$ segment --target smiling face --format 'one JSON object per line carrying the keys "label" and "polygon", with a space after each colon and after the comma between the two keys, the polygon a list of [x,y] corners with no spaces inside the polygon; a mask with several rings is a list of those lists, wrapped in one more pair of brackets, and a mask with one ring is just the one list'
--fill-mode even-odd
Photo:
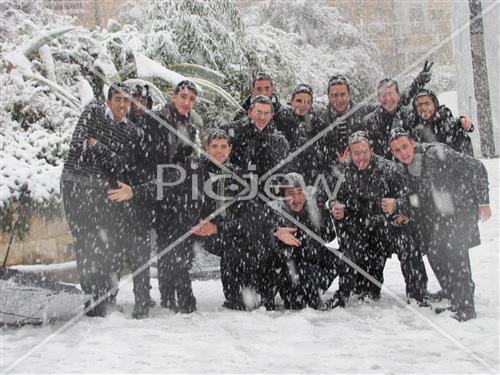
{"label": "smiling face", "polygon": [[130,109],[130,102],[129,97],[118,91],[113,93],[112,98],[107,100],[107,105],[113,113],[113,117],[115,122],[119,122],[123,120],[127,115]]}
{"label": "smiling face", "polygon": [[407,165],[412,163],[414,158],[416,142],[414,140],[410,139],[406,136],[402,136],[393,140],[390,144],[391,151],[394,157],[404,164]]}
{"label": "smiling face", "polygon": [[300,116],[304,116],[306,112],[308,112],[312,107],[312,96],[309,94],[305,92],[300,92],[295,95],[290,102],[290,104],[294,109],[296,114]]}
{"label": "smiling face", "polygon": [[289,188],[285,189],[284,195],[286,199],[286,201],[288,205],[293,212],[300,212],[303,210],[305,203],[305,195],[303,190],[300,186],[295,188]]}
{"label": "smiling face", "polygon": [[346,84],[336,84],[331,86],[330,86],[328,95],[330,104],[333,109],[338,113],[344,113],[348,109],[352,95],[348,88]]}
{"label": "smiling face", "polygon": [[171,99],[177,111],[182,115],[187,117],[192,110],[196,102],[197,94],[192,90],[184,85],[178,92],[173,94]]}
{"label": "smiling face", "polygon": [[274,87],[273,82],[272,82],[268,80],[256,80],[252,88],[252,97],[255,97],[259,95],[263,95],[269,97],[273,95],[274,91]]}
{"label": "smiling face", "polygon": [[263,103],[255,103],[254,107],[249,110],[248,115],[252,122],[256,127],[257,129],[261,130],[265,129],[271,120],[273,116],[273,109],[272,105]]}
{"label": "smiling face", "polygon": [[372,155],[372,148],[370,144],[365,140],[360,141],[352,144],[349,146],[352,162],[357,166],[358,170],[366,170],[370,163]]}
{"label": "smiling face", "polygon": [[426,121],[433,117],[436,111],[436,110],[434,102],[430,96],[420,96],[422,97],[417,97],[415,101],[416,110],[419,117],[425,121]]}
{"label": "smiling face", "polygon": [[205,149],[207,153],[221,164],[225,163],[231,153],[232,147],[227,139],[214,139],[207,145],[206,145]]}
{"label": "smiling face", "polygon": [[395,86],[391,85],[392,86],[387,86],[379,90],[378,96],[378,100],[380,104],[386,111],[390,113],[394,113],[398,106],[400,99],[400,94]]}

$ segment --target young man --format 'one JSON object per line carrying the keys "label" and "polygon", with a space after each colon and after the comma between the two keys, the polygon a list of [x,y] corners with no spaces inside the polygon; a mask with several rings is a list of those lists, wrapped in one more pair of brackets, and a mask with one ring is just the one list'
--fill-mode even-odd
{"label": "young man", "polygon": [[[195,84],[188,80],[183,80],[177,84],[173,91],[171,101],[163,108],[154,114],[160,119],[145,114],[140,154],[138,159],[146,181],[156,181],[157,173],[161,166],[171,164],[185,165],[189,164],[194,152],[192,145],[196,142],[197,131],[192,121],[191,112],[197,100],[198,90]],[[158,260],[158,279],[161,298],[161,305],[174,311],[188,313],[196,310],[196,300],[193,295],[188,271],[193,257],[190,241],[181,244]],[[189,229],[192,224],[190,216],[181,205],[190,203],[180,199],[174,200],[175,204],[165,201],[151,202],[148,206],[151,212],[153,224],[157,234],[157,247],[160,252]],[[181,210],[188,216],[178,214]],[[177,190],[172,189],[172,195]],[[171,129],[164,125],[169,124]]]}
{"label": "young man", "polygon": [[[134,100],[142,105],[151,111],[153,105],[153,101],[149,91],[149,85],[136,85],[134,91],[132,92],[132,96]],[[137,125],[142,118],[145,112],[142,108],[133,101],[132,101],[131,105],[131,109],[129,115],[129,120],[133,123]]]}
{"label": "young man", "polygon": [[445,106],[440,106],[437,96],[431,90],[421,89],[416,95],[413,102],[413,108],[416,119],[416,122],[411,130],[412,137],[418,142],[438,142],[446,144],[456,151],[466,154],[470,156],[474,156],[471,140],[467,133],[474,131],[474,126],[469,118],[462,116],[458,119],[454,117],[449,109]]}
{"label": "young man", "polygon": [[[251,309],[261,304],[270,309],[274,308],[274,292],[271,287],[272,254],[269,250],[269,244],[272,237],[271,231],[266,225],[266,218],[269,214],[269,207],[257,197],[245,201],[244,206],[245,214],[241,219],[241,233],[238,239],[238,243],[231,255],[230,266],[241,293],[240,300],[235,304],[235,308]],[[275,130],[272,120],[274,112],[272,101],[267,97],[261,95],[253,98],[247,116],[238,121],[226,124],[222,128],[231,138],[232,145],[231,162],[241,169],[243,173],[250,172],[251,178],[257,179],[285,158],[288,152],[288,143],[282,134]],[[258,296],[250,303],[246,303],[243,295],[253,295]],[[259,191],[263,191],[264,183],[262,180],[258,185]]]}
{"label": "young man", "polygon": [[[241,304],[241,297],[238,282],[234,273],[234,269],[231,265],[232,253],[236,247],[239,234],[239,218],[243,215],[240,202],[234,202],[217,216],[206,222],[194,232],[195,238],[202,241],[203,248],[210,253],[220,257],[221,280],[225,299],[224,306],[230,308],[238,308]],[[198,165],[199,177],[204,183],[204,198],[199,218],[201,223],[211,214],[233,199],[237,194],[239,185],[232,176],[208,159],[203,156],[197,159]],[[239,169],[230,163],[229,159],[232,149],[231,139],[223,130],[215,129],[210,132],[205,143],[205,151],[218,162],[228,168],[235,173],[239,174]]]}
{"label": "young man", "polygon": [[[397,254],[401,264],[401,270],[405,280],[407,296],[423,303],[426,279],[425,267],[406,225],[411,217],[407,185],[402,167],[373,153],[371,141],[367,133],[362,130],[351,135],[349,139],[349,149],[351,157],[344,170],[345,179],[334,202],[329,203],[337,226],[340,243],[343,253],[382,284],[385,262],[393,253]],[[353,292],[376,300],[380,298],[380,287],[368,280],[345,263],[340,272],[338,300],[336,304],[343,306]]]}
{"label": "young man", "polygon": [[[337,274],[338,262],[336,257],[307,233],[295,226],[297,225],[276,212],[272,223],[275,229],[274,234],[277,240],[277,253],[275,267],[277,273],[276,282],[280,294],[284,301],[285,308],[296,309],[301,309],[308,306],[318,310],[323,305],[320,294],[320,290],[327,291]],[[332,241],[335,237],[334,226],[329,213],[325,206],[319,206],[314,197],[310,196],[305,190],[305,183],[301,175],[296,173],[289,173],[286,177],[286,182],[281,191],[285,199],[272,202],[278,206],[312,231],[328,242]]]}
{"label": "young man", "polygon": [[451,310],[456,313],[452,316],[459,321],[465,321],[476,317],[474,302],[474,284],[472,280],[468,249],[480,244],[479,230],[477,223],[479,217],[483,221],[491,218],[491,209],[489,205],[488,175],[484,165],[478,160],[455,151],[442,143],[416,143],[406,131],[394,130],[391,135],[389,142],[392,153],[403,165],[408,181],[407,186],[414,197],[413,201],[418,202],[418,206],[413,207],[417,214],[416,221],[421,232],[429,261],[445,296],[451,300]]}
{"label": "young man", "polygon": [[[112,84],[109,89],[106,106],[96,104],[88,106],[80,117],[73,134],[68,156],[65,162],[61,178],[61,188],[64,207],[69,226],[74,238],[74,246],[82,291],[92,296],[94,302],[103,296],[116,285],[116,279],[112,274],[118,252],[116,248],[118,232],[118,219],[126,214],[123,205],[109,202],[106,198],[108,189],[114,187],[117,180],[126,181],[128,171],[132,162],[133,147],[137,140],[133,125],[126,119],[130,106],[128,88],[122,84]],[[90,316],[105,316],[107,301],[103,301],[86,314]]]}

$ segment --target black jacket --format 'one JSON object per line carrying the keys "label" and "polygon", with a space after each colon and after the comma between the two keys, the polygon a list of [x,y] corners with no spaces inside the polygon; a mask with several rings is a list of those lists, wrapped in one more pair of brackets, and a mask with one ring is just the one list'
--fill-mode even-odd
{"label": "black jacket", "polygon": [[[275,238],[275,244],[278,254],[281,259],[290,259],[294,261],[297,266],[304,262],[320,266],[329,276],[328,284],[325,289],[332,283],[336,273],[336,257],[320,243],[287,218],[275,210],[273,214],[274,220],[274,228],[281,227],[287,227],[298,228],[294,235],[301,243],[299,247],[294,247],[287,245]],[[313,197],[307,197],[305,206],[301,212],[297,213],[292,211],[284,201],[273,201],[270,206],[276,205],[286,212],[328,243],[335,239],[335,232],[333,222],[328,209],[323,205],[319,205]]]}
{"label": "black jacket", "polygon": [[[409,190],[404,171],[400,165],[373,154],[370,164],[366,170],[359,170],[350,160],[345,166],[343,170],[345,180],[340,187],[336,200],[346,206],[343,222],[354,230],[358,230],[360,227],[368,227],[387,226],[387,224],[393,223],[393,216],[397,214],[404,214],[411,217],[411,212],[409,202]],[[381,198],[396,198],[396,204],[394,213],[384,213],[381,206]],[[334,202],[329,202],[330,207]]]}
{"label": "black jacket", "polygon": [[[460,119],[455,118],[447,107],[443,105],[438,108],[434,116],[430,119],[426,121],[422,120],[418,116],[411,130],[412,137],[418,142],[424,142],[428,143],[437,142],[444,143],[456,151],[470,156],[474,156],[471,139],[468,135],[462,128],[460,124]],[[469,132],[473,131],[472,127]]]}
{"label": "black jacket", "polygon": [[[478,218],[477,210],[479,205],[489,204],[488,174],[483,164],[477,159],[457,152],[442,143],[418,143],[415,150],[414,163],[404,167],[409,180],[409,187],[414,198],[411,200],[419,203],[416,209],[420,223],[421,230],[430,231],[438,227],[438,222],[451,221],[456,228],[455,235],[459,235],[473,247],[480,243],[479,232],[477,224]],[[444,231],[444,226],[441,226],[442,235],[446,235]]]}
{"label": "black jacket", "polygon": [[246,172],[250,164],[257,166],[254,173],[260,176],[276,165],[288,155],[289,147],[288,143],[284,136],[276,130],[272,121],[262,130],[257,129],[247,116],[238,121],[228,123],[220,127],[228,134],[232,141],[232,152],[230,156],[230,162]]}
{"label": "black jacket", "polygon": [[408,107],[403,106],[399,104],[394,113],[390,113],[381,106],[380,105],[371,113],[365,118],[366,124],[366,128],[373,143],[373,152],[376,154],[391,160],[392,156],[389,145],[389,137],[391,129],[401,128],[409,132],[411,129],[411,125],[414,121],[413,114]]}
{"label": "black jacket", "polygon": [[[364,117],[374,109],[373,105],[366,104],[360,106],[357,110],[344,120],[336,124],[334,128],[328,131],[318,142],[317,150],[321,153],[324,164],[324,170],[327,171],[331,165],[337,161],[337,154],[342,155],[348,146],[348,139],[350,135],[359,130],[365,130]],[[317,113],[320,121],[320,132],[334,123],[344,114],[339,114],[334,111],[329,104]],[[356,107],[354,103],[351,103],[350,108]]]}
{"label": "black jacket", "polygon": [[[102,104],[91,104],[84,110],[79,119],[72,136],[69,153],[65,161],[61,179],[89,185],[104,185],[110,183],[114,185],[118,179],[129,183],[131,174],[130,169],[134,162],[133,158],[134,148],[138,140],[137,129],[126,119],[118,123],[114,123],[110,116],[110,110]],[[91,147],[86,141],[90,137],[95,138],[98,142]]]}

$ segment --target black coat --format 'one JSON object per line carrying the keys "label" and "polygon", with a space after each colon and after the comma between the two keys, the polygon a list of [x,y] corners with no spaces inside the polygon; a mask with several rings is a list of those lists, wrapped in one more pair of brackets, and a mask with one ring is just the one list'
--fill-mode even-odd
{"label": "black coat", "polygon": [[408,107],[402,106],[400,103],[394,113],[390,113],[381,106],[379,106],[365,118],[366,124],[366,128],[373,143],[373,152],[376,154],[391,160],[392,156],[389,145],[389,138],[391,130],[397,128],[401,128],[409,132],[411,129],[411,125],[414,121],[413,114]]}
{"label": "black coat", "polygon": [[[318,266],[329,276],[326,284],[321,287],[326,290],[332,282],[336,274],[337,264],[337,260],[336,256],[320,243],[286,217],[276,211],[273,213],[274,221],[274,228],[279,227],[287,227],[298,228],[294,235],[301,241],[301,245],[297,247],[289,246],[276,239],[275,240],[277,251],[277,255],[285,264],[288,259],[292,259],[297,266],[303,263],[313,264]],[[333,222],[328,209],[323,205],[319,205],[313,197],[307,197],[305,206],[301,212],[297,213],[292,211],[284,201],[273,201],[270,206],[277,205],[284,211],[290,215],[328,243],[335,239],[335,232]],[[282,265],[279,261],[277,265]]]}
{"label": "black coat", "polygon": [[228,134],[232,141],[232,152],[230,156],[230,162],[244,171],[247,171],[250,164],[257,166],[254,173],[260,176],[276,165],[288,155],[289,147],[288,143],[284,136],[276,130],[272,121],[262,131],[257,129],[247,116],[238,121],[228,123],[220,127]]}
{"label": "black coat", "polygon": [[[62,180],[67,180],[89,185],[98,185],[115,184],[117,179],[130,183],[130,170],[134,162],[132,155],[134,147],[138,140],[137,129],[126,119],[118,123],[114,123],[107,113],[108,109],[103,104],[90,104],[82,113],[78,121],[72,136],[69,152],[64,164],[62,175]],[[87,138],[96,138],[97,143],[91,147],[87,142]]]}
{"label": "black coat", "polygon": [[[366,115],[373,111],[374,106],[368,105],[361,105],[357,110],[344,120],[336,124],[334,128],[330,130],[318,141],[317,149],[321,156],[322,154],[323,166],[322,170],[328,171],[333,164],[337,161],[337,154],[342,155],[348,146],[348,139],[350,135],[359,130],[365,130],[365,124],[364,119]],[[339,114],[332,110],[330,104],[318,112],[319,121],[318,123],[320,132],[336,122],[343,114]],[[356,106],[352,102],[350,108]]]}
{"label": "black coat", "polygon": [[414,162],[405,168],[412,194],[412,202],[418,203],[416,210],[419,219],[420,229],[427,232],[435,230],[441,222],[452,222],[453,231],[446,233],[443,225],[439,230],[443,230],[442,235],[449,235],[458,236],[472,247],[480,244],[477,207],[482,204],[489,204],[488,174],[483,164],[477,159],[457,152],[442,143],[418,143],[415,150]]}
{"label": "black coat", "polygon": [[[356,231],[364,227],[380,227],[387,226],[388,223],[393,223],[393,216],[397,214],[404,214],[411,217],[408,194],[409,190],[405,174],[403,169],[400,165],[373,154],[370,164],[366,170],[360,171],[350,160],[345,166],[343,170],[345,180],[340,187],[336,200],[341,203],[345,204],[345,215],[343,221],[346,227]],[[381,205],[381,198],[396,198],[396,207],[394,212],[390,214],[383,212]],[[329,202],[331,207],[333,202]]]}
{"label": "black coat", "polygon": [[[423,142],[428,143],[437,142],[444,143],[456,151],[466,154],[470,156],[474,156],[471,139],[468,135],[462,128],[460,124],[460,119],[455,118],[446,106],[440,106],[433,117],[429,120],[425,121],[417,117],[415,122],[412,127],[411,132],[412,137],[418,142]],[[469,131],[472,132],[473,128]]]}

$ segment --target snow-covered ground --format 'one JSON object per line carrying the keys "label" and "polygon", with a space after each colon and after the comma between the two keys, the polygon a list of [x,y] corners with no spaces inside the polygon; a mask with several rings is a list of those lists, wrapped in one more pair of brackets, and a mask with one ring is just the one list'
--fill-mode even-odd
{"label": "snow-covered ground", "polygon": [[[106,318],[82,318],[60,334],[52,335],[65,324],[62,322],[37,328],[3,329],[1,333],[1,372],[8,370],[19,373],[264,373],[499,373],[499,230],[500,226],[499,193],[499,159],[484,161],[490,173],[491,198],[494,217],[486,223],[481,223],[482,245],[471,250],[473,277],[476,284],[477,319],[464,323],[451,319],[448,313],[437,315],[429,309],[417,308],[418,314],[397,303],[385,293],[379,303],[355,305],[330,311],[258,311],[248,312],[230,311],[222,308],[223,296],[219,280],[197,281],[193,284],[198,302],[198,312],[188,315],[177,315],[157,307],[152,310],[150,318],[138,321],[131,318],[133,299],[131,285],[122,286],[117,303],[124,308],[124,312],[113,312]],[[384,286],[404,298],[404,286],[397,259],[393,258],[387,263]],[[428,267],[431,291],[437,289],[437,283]],[[158,290],[154,284],[153,295],[158,302]]]}

